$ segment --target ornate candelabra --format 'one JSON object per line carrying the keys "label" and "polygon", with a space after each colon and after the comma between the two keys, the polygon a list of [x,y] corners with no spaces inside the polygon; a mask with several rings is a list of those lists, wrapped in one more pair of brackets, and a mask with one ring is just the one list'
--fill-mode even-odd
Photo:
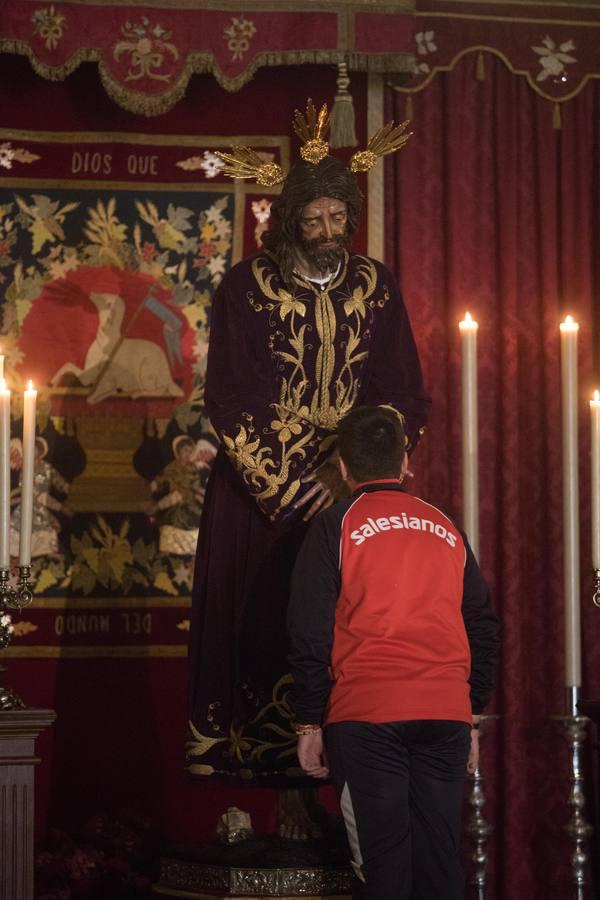
{"label": "ornate candelabra", "polygon": [[594,567],[593,571],[594,587],[594,592],[592,598],[593,603],[596,607],[600,608],[600,569],[595,569]]}
{"label": "ornate candelabra", "polygon": [[[33,596],[33,583],[30,579],[31,571],[30,566],[20,566],[16,586],[10,584],[10,569],[0,568],[0,650],[9,646],[12,627],[9,610],[21,610],[31,603]],[[7,710],[25,708],[25,705],[19,696],[11,689],[0,684],[0,710]],[[0,667],[0,672],[5,671],[4,667]]]}
{"label": "ornate candelabra", "polygon": [[[474,864],[474,869],[470,884],[475,886],[477,900],[485,900],[485,895],[487,880],[487,855],[485,847],[486,843],[493,831],[493,827],[484,819],[483,810],[486,801],[483,786],[484,780],[481,773],[481,768],[479,765],[472,776],[472,786],[468,801],[472,810],[466,829],[473,844],[473,850],[471,858]],[[485,732],[486,723],[498,719],[497,715],[481,716],[479,736],[481,741]]]}
{"label": "ornate candelabra", "polygon": [[585,900],[586,871],[589,857],[586,848],[593,829],[585,818],[585,804],[584,777],[582,767],[582,749],[586,736],[586,730],[590,721],[588,717],[578,713],[579,687],[569,687],[568,692],[568,704],[569,714],[562,716],[555,716],[554,719],[562,724],[570,753],[570,777],[571,787],[568,802],[573,814],[564,828],[575,846],[571,856],[572,880],[575,889],[574,896],[575,900]]}

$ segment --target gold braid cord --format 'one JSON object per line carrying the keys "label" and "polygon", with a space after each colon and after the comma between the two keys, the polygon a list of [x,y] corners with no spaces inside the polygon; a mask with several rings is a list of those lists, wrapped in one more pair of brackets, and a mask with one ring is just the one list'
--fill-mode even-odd
{"label": "gold braid cord", "polygon": [[231,153],[217,152],[217,155],[227,164],[223,169],[223,173],[233,178],[239,179],[254,178],[258,185],[268,187],[281,183],[285,177],[282,167],[272,162],[265,162],[253,148],[242,146],[234,146]]}
{"label": "gold braid cord", "polygon": [[353,154],[350,161],[350,169],[353,173],[370,171],[380,157],[400,149],[408,140],[411,136],[412,132],[405,133],[410,120],[406,120],[396,127],[393,121],[386,124],[370,139],[366,150]]}
{"label": "gold braid cord", "polygon": [[303,143],[300,152],[302,159],[316,165],[329,154],[329,145],[326,137],[329,127],[329,118],[327,105],[323,104],[318,114],[312,100],[308,99],[305,115],[296,109],[294,113],[293,126],[295,133]]}

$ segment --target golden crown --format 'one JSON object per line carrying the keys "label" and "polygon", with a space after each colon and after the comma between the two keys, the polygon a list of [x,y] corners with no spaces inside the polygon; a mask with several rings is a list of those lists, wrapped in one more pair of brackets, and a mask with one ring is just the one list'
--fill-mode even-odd
{"label": "golden crown", "polygon": [[[293,129],[302,142],[300,153],[302,159],[316,165],[329,154],[329,143],[327,139],[330,121],[327,104],[323,104],[318,113],[312,99],[308,99],[305,113],[295,109],[293,119]],[[232,178],[241,179],[253,178],[260,186],[272,186],[284,182],[286,173],[278,164],[266,160],[249,146],[232,146],[232,153],[216,152],[226,164],[222,172]],[[396,126],[393,121],[386,124],[371,137],[365,150],[355,152],[350,159],[349,168],[353,173],[369,171],[375,165],[379,158],[400,149],[413,134],[406,131],[409,124],[409,119]]]}

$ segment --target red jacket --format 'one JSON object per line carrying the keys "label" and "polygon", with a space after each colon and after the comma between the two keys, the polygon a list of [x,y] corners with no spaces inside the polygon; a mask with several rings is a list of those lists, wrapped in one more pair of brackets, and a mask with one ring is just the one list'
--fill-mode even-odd
{"label": "red jacket", "polygon": [[482,711],[491,690],[498,649],[498,622],[489,602],[488,591],[465,537],[440,510],[402,491],[398,482],[385,481],[359,486],[353,497],[320,514],[311,527],[299,555],[294,572],[288,619],[291,649],[290,662],[295,683],[293,701],[297,720],[306,723],[348,721],[383,722],[422,719],[441,719],[471,722],[472,713]]}

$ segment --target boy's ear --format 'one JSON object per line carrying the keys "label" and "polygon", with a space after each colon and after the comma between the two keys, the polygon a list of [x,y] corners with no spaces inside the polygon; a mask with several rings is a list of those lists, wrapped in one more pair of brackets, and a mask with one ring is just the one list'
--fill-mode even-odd
{"label": "boy's ear", "polygon": [[338,464],[341,476],[344,481],[347,481],[349,476],[349,472],[347,467],[343,460],[338,456]]}
{"label": "boy's ear", "polygon": [[407,451],[405,452],[401,468],[401,474],[402,478],[404,477],[408,469],[409,460]]}

